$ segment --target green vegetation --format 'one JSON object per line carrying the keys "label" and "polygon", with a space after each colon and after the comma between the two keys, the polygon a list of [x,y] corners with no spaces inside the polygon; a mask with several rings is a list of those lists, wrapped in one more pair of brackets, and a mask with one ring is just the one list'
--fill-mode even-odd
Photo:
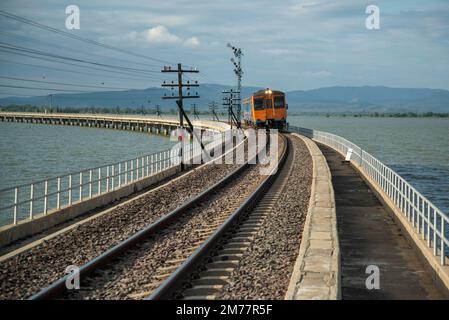
{"label": "green vegetation", "polygon": [[379,112],[349,113],[331,113],[309,112],[303,112],[305,113],[297,112],[290,112],[289,115],[300,116],[302,115],[315,116],[338,117],[361,117],[384,118],[449,118],[449,113],[442,113],[428,112],[424,113],[406,112]]}
{"label": "green vegetation", "polygon": [[[156,108],[142,108],[118,107],[114,108],[100,107],[49,107],[26,105],[9,105],[7,106],[0,107],[0,111],[17,112],[27,112],[50,113],[77,113],[108,114],[133,114],[156,115]],[[178,110],[173,108],[168,110],[160,109],[161,114],[173,115],[177,114]],[[208,115],[212,114],[208,111],[197,110],[198,115]],[[186,108],[186,112],[191,115],[191,110],[188,108]],[[219,115],[224,115],[224,113],[219,113]]]}

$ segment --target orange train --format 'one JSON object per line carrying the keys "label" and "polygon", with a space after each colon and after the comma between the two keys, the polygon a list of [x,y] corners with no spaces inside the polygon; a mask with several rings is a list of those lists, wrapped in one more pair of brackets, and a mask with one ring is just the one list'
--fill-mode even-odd
{"label": "orange train", "polygon": [[242,102],[245,124],[260,128],[260,127],[283,129],[287,127],[287,112],[288,106],[286,103],[285,94],[282,92],[269,89],[264,89],[256,92],[251,96],[243,100]]}

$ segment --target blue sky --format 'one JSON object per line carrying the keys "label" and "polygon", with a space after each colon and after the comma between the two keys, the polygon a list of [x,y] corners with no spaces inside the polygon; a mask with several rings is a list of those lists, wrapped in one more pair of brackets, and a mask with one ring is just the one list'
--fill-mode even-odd
{"label": "blue sky", "polygon": [[[445,0],[418,1],[414,0],[399,1],[313,0],[292,1],[242,0],[222,0],[206,1],[184,0],[85,1],[37,0],[33,1],[1,0],[0,9],[65,31],[65,6],[74,4],[79,6],[81,13],[81,29],[69,32],[148,56],[198,67],[201,73],[200,82],[231,84],[235,81],[230,61],[231,51],[225,46],[229,41],[243,49],[244,85],[271,87],[282,90],[307,89],[338,85],[346,86],[381,85],[396,87],[417,87],[449,89],[449,2]],[[0,42],[17,45],[67,56],[116,65],[157,70],[162,64],[119,53],[53,34],[0,16]],[[152,79],[121,79],[119,75],[110,78],[107,73],[20,56],[0,51],[0,75],[60,82],[106,85],[113,87],[140,88],[159,86],[163,75],[156,74]],[[380,30],[366,30],[365,25],[365,7],[376,4],[380,9]],[[14,94],[39,95],[49,92],[24,89],[0,88],[1,96]],[[0,79],[0,84],[25,84],[19,81]],[[53,68],[68,69],[64,73]]]}

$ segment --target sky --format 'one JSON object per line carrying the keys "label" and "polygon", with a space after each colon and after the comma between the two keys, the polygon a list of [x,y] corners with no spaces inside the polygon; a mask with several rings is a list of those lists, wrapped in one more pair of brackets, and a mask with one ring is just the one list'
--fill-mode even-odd
{"label": "sky", "polygon": [[[79,1],[43,0],[26,1],[18,0],[0,0],[0,10],[67,32],[154,59],[137,57],[72,39],[0,16],[0,45],[14,45],[77,59],[146,71],[145,77],[141,71],[107,72],[97,66],[74,63],[69,65],[58,59],[41,60],[30,54],[24,56],[0,47],[0,85],[65,90],[90,90],[86,88],[9,79],[14,78],[115,88],[136,88],[160,87],[161,81],[173,79],[172,75],[159,73],[165,61],[169,64],[181,63],[189,67],[196,67],[201,73],[189,76],[203,83],[235,84],[235,77],[230,59],[233,53],[225,44],[230,43],[242,49],[243,85],[267,87],[285,91],[310,89],[332,86],[349,86],[380,85],[394,87],[415,87],[449,89],[449,1],[445,0],[369,0],[282,0],[278,1],[256,0],[188,0]],[[77,5],[80,10],[80,30],[66,30],[66,7],[70,5]],[[44,95],[54,91],[23,88],[0,87],[0,97],[15,95]],[[368,15],[365,11],[368,5],[376,5],[380,11],[380,30],[368,30],[365,25]]]}

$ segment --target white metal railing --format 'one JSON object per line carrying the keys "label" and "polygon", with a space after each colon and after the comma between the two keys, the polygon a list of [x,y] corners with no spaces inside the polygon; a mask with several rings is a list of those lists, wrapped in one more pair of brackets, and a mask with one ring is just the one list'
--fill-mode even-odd
{"label": "white metal railing", "polygon": [[[181,163],[180,155],[181,147],[177,146],[169,149],[128,160],[99,167],[92,168],[47,179],[0,190],[0,226],[11,224],[16,224],[22,220],[33,219],[37,216],[48,214],[51,210],[55,210],[87,200],[91,198],[117,189],[141,179],[148,177],[175,166]],[[198,144],[184,143],[182,155],[184,163],[191,163],[195,157],[201,156],[201,148]],[[207,129],[202,137],[204,144],[218,138],[217,134],[224,139],[224,135]]]}
{"label": "white metal railing", "polygon": [[433,250],[434,256],[439,256],[441,265],[445,265],[446,259],[449,255],[449,217],[440,210],[397,173],[370,154],[358,146],[344,138],[330,133],[309,129],[290,126],[290,130],[299,133],[329,146],[345,155],[352,149],[351,159],[359,166],[361,170],[374,180],[378,187],[382,189],[389,198],[408,220],[415,231],[422,239],[426,241],[427,246]]}

